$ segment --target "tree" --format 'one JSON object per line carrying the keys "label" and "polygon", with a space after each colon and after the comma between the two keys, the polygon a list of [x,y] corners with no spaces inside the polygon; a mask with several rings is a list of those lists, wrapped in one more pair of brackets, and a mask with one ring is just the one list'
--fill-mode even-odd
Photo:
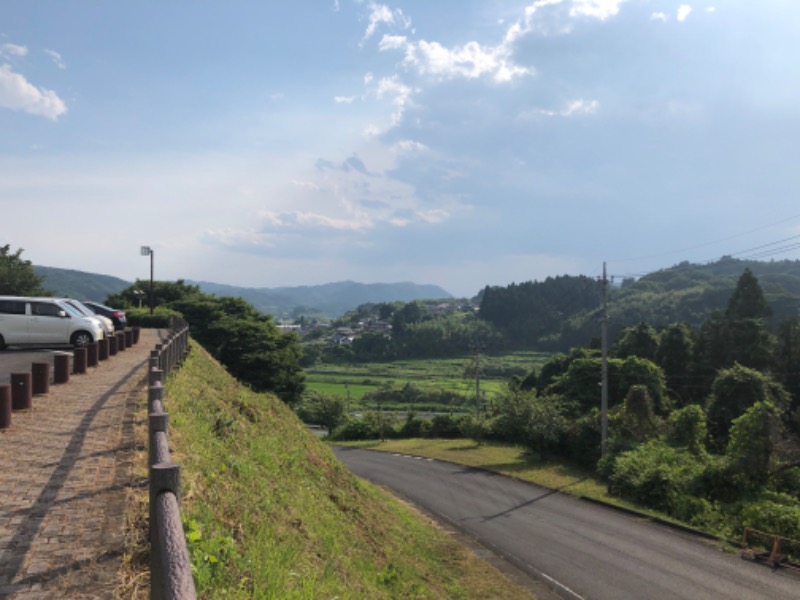
{"label": "tree", "polygon": [[4,295],[25,296],[44,296],[50,294],[42,287],[43,279],[35,274],[31,261],[21,259],[23,249],[21,248],[12,253],[9,244],[0,247],[0,294]]}
{"label": "tree", "polygon": [[720,371],[713,384],[712,394],[707,407],[708,425],[712,440],[718,450],[724,450],[728,443],[729,435],[732,423],[754,404],[761,402],[771,402],[783,410],[788,404],[788,395],[784,389],[770,377],[750,368],[735,363],[733,367]]}
{"label": "tree", "polygon": [[638,325],[625,329],[622,334],[616,345],[615,354],[621,358],[626,358],[630,356],[636,356],[654,361],[659,347],[659,338],[658,334],[653,327],[644,322],[640,322]]}
{"label": "tree", "polygon": [[778,331],[775,358],[775,368],[776,376],[792,397],[792,408],[800,407],[800,320],[794,317],[790,317],[781,322]]}
{"label": "tree", "polygon": [[754,404],[740,416],[734,420],[730,429],[730,439],[727,446],[726,452],[734,469],[744,481],[759,486],[765,484],[774,466],[773,456],[775,447],[782,436],[783,430],[779,409],[769,401],[759,401]]}
{"label": "tree", "polygon": [[297,410],[299,416],[305,423],[318,424],[327,430],[328,434],[332,433],[346,418],[345,401],[340,397],[330,394],[326,394],[318,392],[309,392],[303,399]]}
{"label": "tree", "polygon": [[668,326],[661,334],[659,344],[654,361],[663,369],[668,390],[676,398],[679,406],[686,406],[693,397],[693,387],[690,382],[690,374],[693,370],[692,360],[694,345],[693,334],[690,326],[685,323],[675,323]]}
{"label": "tree", "polygon": [[766,319],[770,317],[772,312],[766,300],[758,281],[749,268],[746,268],[738,280],[736,287],[729,301],[725,315],[729,320],[754,319]]}

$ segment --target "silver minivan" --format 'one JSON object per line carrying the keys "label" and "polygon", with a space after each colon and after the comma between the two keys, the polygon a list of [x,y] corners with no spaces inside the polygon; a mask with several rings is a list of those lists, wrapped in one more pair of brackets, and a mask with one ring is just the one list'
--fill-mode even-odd
{"label": "silver minivan", "polygon": [[51,298],[40,298],[0,296],[0,350],[6,346],[46,346],[67,345],[82,347],[105,338],[103,329],[98,321],[84,316],[79,311],[62,300]]}

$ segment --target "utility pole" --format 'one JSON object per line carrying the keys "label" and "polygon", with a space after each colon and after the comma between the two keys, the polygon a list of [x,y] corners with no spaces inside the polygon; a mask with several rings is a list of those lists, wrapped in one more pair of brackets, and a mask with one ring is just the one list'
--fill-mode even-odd
{"label": "utility pole", "polygon": [[607,338],[608,322],[608,283],[606,268],[606,264],[604,261],[603,266],[603,273],[601,283],[602,305],[601,338],[602,355],[601,366],[601,456],[606,456],[608,449],[608,342]]}
{"label": "utility pole", "polygon": [[476,415],[480,414],[481,403],[480,386],[480,346],[476,345],[475,352],[476,350],[475,365],[475,384],[476,406]]}

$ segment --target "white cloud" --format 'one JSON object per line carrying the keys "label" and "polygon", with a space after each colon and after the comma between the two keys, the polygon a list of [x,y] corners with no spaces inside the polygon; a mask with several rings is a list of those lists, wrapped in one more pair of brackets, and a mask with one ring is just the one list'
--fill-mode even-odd
{"label": "white cloud", "polygon": [[411,140],[401,140],[394,145],[393,149],[398,152],[403,153],[411,153],[427,151],[428,147],[424,144]]}
{"label": "white cloud", "polygon": [[409,44],[404,63],[414,67],[421,73],[451,78],[458,76],[473,79],[488,75],[501,82],[509,81],[515,77],[531,73],[530,69],[513,64],[509,47],[505,44],[495,47],[485,47],[474,41],[452,49],[446,48],[437,42],[420,41],[418,44]]}
{"label": "white cloud", "polygon": [[66,69],[66,65],[63,61],[61,54],[55,51],[48,49],[44,49],[44,52],[53,59],[53,61],[57,66],[58,68],[62,69]]}
{"label": "white cloud", "polygon": [[263,228],[269,230],[293,230],[326,229],[345,231],[358,231],[371,228],[375,225],[363,212],[354,214],[350,219],[335,218],[315,213],[302,211],[292,211],[279,213],[271,211],[263,211],[258,214],[263,222]]}
{"label": "white cloud", "polygon": [[382,24],[398,26],[404,29],[410,28],[411,22],[405,17],[401,9],[391,10],[388,6],[371,1],[369,4],[370,14],[368,18],[369,23],[362,39],[362,43],[372,37],[377,30],[378,26]]}
{"label": "white cloud", "polygon": [[658,20],[664,22],[668,21],[668,16],[666,13],[662,12],[656,12],[651,15],[650,19],[653,20]]}
{"label": "white cloud", "polygon": [[591,100],[578,99],[567,102],[564,107],[558,110],[542,109],[537,109],[520,114],[520,118],[525,119],[537,118],[541,116],[550,117],[562,117],[566,118],[575,116],[588,115],[596,113],[600,105],[597,100]]}
{"label": "white cloud", "polygon": [[356,97],[357,96],[335,96],[334,99],[335,103],[340,104],[351,104],[355,101]]}
{"label": "white cloud", "polygon": [[573,4],[569,11],[570,17],[590,17],[602,20],[605,20],[619,13],[620,5],[626,0],[573,0]]}
{"label": "white cloud", "polygon": [[20,57],[25,56],[29,53],[27,47],[18,45],[11,43],[4,43],[0,48],[0,57]]}
{"label": "white cloud", "polygon": [[22,75],[13,71],[8,63],[0,66],[0,107],[16,110],[22,110],[31,114],[42,116],[55,121],[58,117],[67,112],[67,107],[54,91],[34,86]]}
{"label": "white cloud", "polygon": [[679,6],[677,13],[677,20],[680,22],[684,22],[692,11],[692,7],[688,4],[684,4]]}
{"label": "white cloud", "polygon": [[400,81],[399,76],[395,76],[384,78],[379,81],[376,91],[376,96],[380,99],[386,97],[390,97],[395,109],[390,120],[394,126],[399,123],[405,110],[409,104],[414,90]]}
{"label": "white cloud", "polygon": [[407,43],[407,36],[384,35],[380,42],[378,47],[380,51],[384,51],[392,49],[397,49],[405,47]]}

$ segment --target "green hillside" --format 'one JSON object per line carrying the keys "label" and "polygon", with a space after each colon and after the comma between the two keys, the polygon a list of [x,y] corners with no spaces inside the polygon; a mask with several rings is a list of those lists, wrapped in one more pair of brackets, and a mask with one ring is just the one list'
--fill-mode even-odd
{"label": "green hillside", "polygon": [[257,394],[236,382],[196,343],[185,365],[166,386],[165,398],[171,421],[170,444],[174,460],[182,465],[183,511],[200,598],[338,598],[342,599],[421,598],[531,598],[530,594],[518,587],[426,519],[385,492],[356,478],[333,456],[332,452],[303,426],[290,409],[271,395]]}
{"label": "green hillside", "polygon": [[[771,326],[776,327],[786,316],[797,316],[800,309],[800,261],[774,261],[766,262],[726,257],[710,264],[694,264],[686,262],[637,278],[616,280],[610,288],[608,301],[610,338],[615,339],[623,329],[645,321],[656,327],[682,321],[697,327],[715,311],[723,310],[742,273],[748,268],[757,277],[772,311]],[[512,346],[529,349],[565,351],[576,345],[584,345],[599,336],[601,304],[600,284],[596,279],[584,276],[561,276],[502,287],[486,287],[481,294],[480,316],[503,333]]]}
{"label": "green hillside", "polygon": [[41,266],[34,266],[35,273],[44,279],[43,287],[57,296],[69,297],[81,300],[90,300],[100,302],[104,302],[107,296],[119,292],[131,284],[130,282],[111,276],[85,272],[81,271]]}

